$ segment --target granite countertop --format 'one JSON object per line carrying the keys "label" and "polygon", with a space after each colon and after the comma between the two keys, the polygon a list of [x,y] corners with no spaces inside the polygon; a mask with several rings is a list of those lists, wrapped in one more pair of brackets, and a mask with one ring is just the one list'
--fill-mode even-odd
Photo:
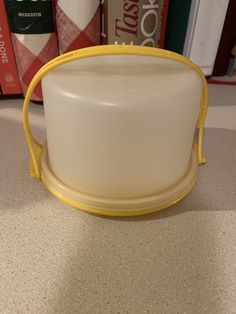
{"label": "granite countertop", "polygon": [[[236,145],[236,88],[229,86],[211,86],[210,88],[210,105],[204,144],[208,163],[200,168],[198,185],[189,196],[177,205],[158,213],[136,218],[106,218],[88,214],[66,205],[55,198],[45,189],[41,182],[30,178],[28,174],[28,162],[29,156],[24,138],[21,122],[22,99],[0,99],[0,267],[0,314],[30,313],[50,314],[59,313],[83,313],[101,314],[120,313],[143,314],[147,313],[230,314],[236,313]],[[45,139],[44,128],[43,106],[31,104],[31,122],[35,134],[41,140]]]}

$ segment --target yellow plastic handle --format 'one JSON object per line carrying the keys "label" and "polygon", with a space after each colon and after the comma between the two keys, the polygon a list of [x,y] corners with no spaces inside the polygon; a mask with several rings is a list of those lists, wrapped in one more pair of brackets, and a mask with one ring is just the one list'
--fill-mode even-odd
{"label": "yellow plastic handle", "polygon": [[198,131],[197,156],[200,165],[206,162],[202,149],[204,125],[208,107],[208,91],[206,79],[200,68],[185,57],[176,53],[170,51],[157,48],[129,45],[105,45],[101,46],[97,46],[81,49],[66,53],[52,60],[42,67],[35,75],[30,84],[25,97],[23,108],[23,125],[25,134],[31,157],[30,166],[30,175],[39,179],[41,178],[39,162],[42,146],[33,136],[30,128],[29,121],[28,109],[31,96],[36,86],[40,81],[48,72],[61,65],[66,63],[85,58],[110,55],[136,55],[163,58],[180,62],[192,68],[200,76],[202,83],[202,94],[200,108],[197,125]]}

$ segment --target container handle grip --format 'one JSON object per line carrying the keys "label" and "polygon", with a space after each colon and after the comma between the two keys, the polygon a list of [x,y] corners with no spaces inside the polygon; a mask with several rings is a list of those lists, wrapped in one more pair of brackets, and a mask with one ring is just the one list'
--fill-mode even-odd
{"label": "container handle grip", "polygon": [[202,94],[199,114],[197,122],[198,138],[196,145],[198,162],[200,165],[206,162],[203,152],[203,137],[204,127],[208,106],[208,92],[206,79],[203,73],[199,67],[185,57],[176,53],[163,49],[131,45],[103,45],[80,49],[66,53],[53,59],[43,66],[36,74],[29,85],[25,98],[23,106],[23,124],[25,135],[30,153],[31,158],[30,163],[30,175],[39,179],[41,179],[40,166],[40,156],[42,149],[42,145],[33,137],[30,127],[28,110],[31,96],[36,86],[46,74],[50,71],[63,64],[77,60],[92,57],[111,55],[134,55],[156,57],[163,58],[179,62],[189,66],[200,76],[202,83]]}

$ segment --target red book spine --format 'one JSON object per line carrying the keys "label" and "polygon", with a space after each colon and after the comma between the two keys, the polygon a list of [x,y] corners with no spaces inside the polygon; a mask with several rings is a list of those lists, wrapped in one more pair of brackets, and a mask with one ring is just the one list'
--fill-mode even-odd
{"label": "red book spine", "polygon": [[15,59],[11,38],[8,22],[4,1],[0,1],[0,81],[1,89],[3,94],[21,94],[22,92],[19,80],[17,68],[16,64]]}

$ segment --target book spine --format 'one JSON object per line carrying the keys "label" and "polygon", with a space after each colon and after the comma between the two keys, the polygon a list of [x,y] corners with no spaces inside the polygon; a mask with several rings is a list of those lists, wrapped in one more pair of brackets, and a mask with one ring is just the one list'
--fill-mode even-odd
{"label": "book spine", "polygon": [[222,34],[220,41],[219,46],[217,53],[213,71],[212,75],[215,76],[222,76],[226,74],[227,72],[227,68],[228,64],[231,54],[231,52],[236,42],[236,1],[234,0],[230,0],[227,12],[223,29]]}
{"label": "book spine", "polygon": [[205,75],[208,76],[212,74],[214,64],[219,44],[227,10],[229,0],[209,0],[207,1],[193,0],[191,6],[190,15],[184,48],[184,55],[199,66],[202,70]]}
{"label": "book spine", "polygon": [[168,1],[162,0],[131,0],[125,2],[121,0],[102,0],[102,44],[130,44],[157,47],[163,47],[168,7]]}
{"label": "book spine", "polygon": [[59,46],[60,53],[64,53],[81,48],[98,45],[101,43],[101,21],[100,0],[85,0],[81,1],[75,0],[70,1],[66,0],[56,0],[55,3],[56,21]]}
{"label": "book spine", "polygon": [[[51,0],[43,1],[44,0],[32,1],[16,1],[6,0],[6,8],[7,8],[12,36],[12,40],[17,64],[19,75],[21,79],[21,84],[24,96],[33,77],[42,66],[58,55],[58,44],[54,26],[52,2]],[[38,84],[35,89],[31,99],[37,101],[42,101],[42,93],[41,84]]]}
{"label": "book spine", "polygon": [[22,92],[19,80],[15,59],[14,53],[12,45],[10,32],[7,17],[5,6],[3,0],[0,3],[0,82],[1,90],[3,94],[21,94]]}
{"label": "book spine", "polygon": [[178,53],[183,54],[183,51],[186,33],[189,19],[189,16],[191,5],[192,0],[170,0],[169,3],[169,7],[168,14],[166,31],[165,42],[164,48]]}

